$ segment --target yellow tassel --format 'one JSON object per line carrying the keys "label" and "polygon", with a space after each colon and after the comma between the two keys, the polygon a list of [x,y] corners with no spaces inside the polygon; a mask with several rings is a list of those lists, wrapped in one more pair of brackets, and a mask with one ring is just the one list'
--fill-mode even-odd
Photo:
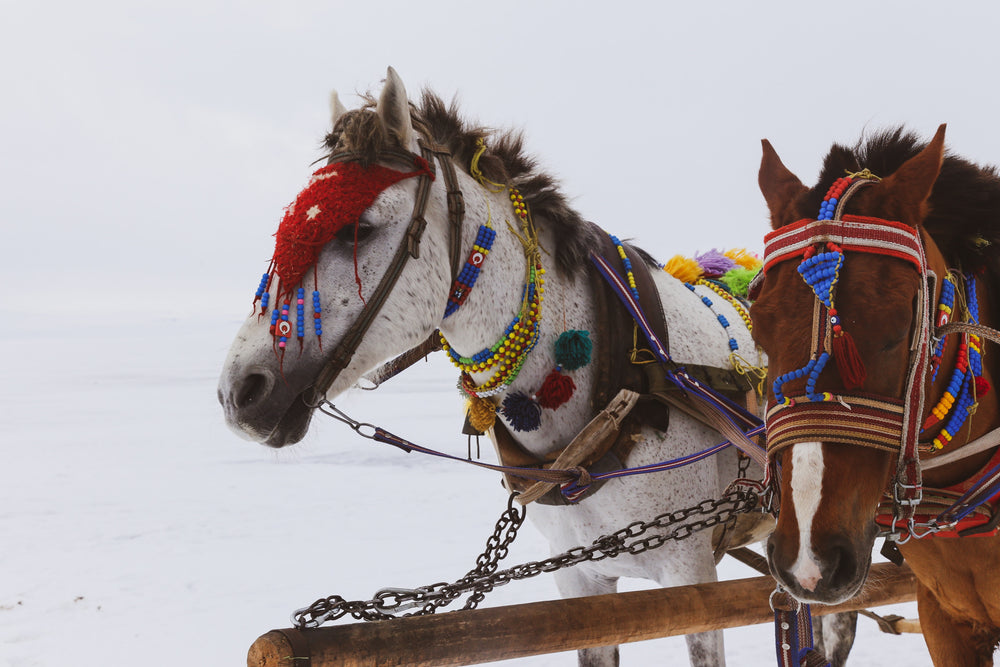
{"label": "yellow tassel", "polygon": [[496,406],[490,401],[486,399],[478,397],[471,397],[468,402],[467,407],[467,413],[471,426],[479,431],[485,432],[493,427],[496,417]]}
{"label": "yellow tassel", "polygon": [[742,267],[749,269],[755,269],[761,266],[762,260],[755,254],[745,249],[734,249],[736,248],[725,251],[724,256],[732,260]]}
{"label": "yellow tassel", "polygon": [[684,257],[680,255],[674,255],[667,263],[664,267],[665,271],[682,282],[693,283],[697,281],[700,277],[702,272],[700,267],[694,259]]}

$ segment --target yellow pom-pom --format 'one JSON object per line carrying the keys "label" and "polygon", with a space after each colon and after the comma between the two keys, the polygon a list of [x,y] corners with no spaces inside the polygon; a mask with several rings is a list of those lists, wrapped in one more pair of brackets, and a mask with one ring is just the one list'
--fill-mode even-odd
{"label": "yellow pom-pom", "polygon": [[738,265],[748,269],[755,269],[761,266],[762,260],[755,254],[745,249],[730,249],[724,253],[724,256],[736,262]]}
{"label": "yellow pom-pom", "polygon": [[475,396],[468,401],[467,410],[469,421],[472,427],[482,432],[488,431],[494,424],[496,416],[496,407],[492,402],[486,399]]}
{"label": "yellow pom-pom", "polygon": [[664,268],[665,271],[682,282],[692,283],[697,281],[701,275],[701,269],[695,260],[681,255],[676,255],[667,262]]}

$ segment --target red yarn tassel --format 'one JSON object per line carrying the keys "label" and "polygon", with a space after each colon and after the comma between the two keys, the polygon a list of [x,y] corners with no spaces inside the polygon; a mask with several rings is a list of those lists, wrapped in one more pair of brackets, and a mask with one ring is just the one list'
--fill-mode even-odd
{"label": "red yarn tassel", "polygon": [[563,375],[556,369],[548,374],[543,383],[540,389],[536,392],[535,397],[539,405],[548,409],[556,409],[568,401],[575,391],[575,384],[571,377]]}
{"label": "red yarn tassel", "polygon": [[857,389],[863,385],[866,378],[866,371],[864,363],[850,334],[842,330],[839,335],[833,336],[833,353],[840,376],[846,388],[850,390]]}

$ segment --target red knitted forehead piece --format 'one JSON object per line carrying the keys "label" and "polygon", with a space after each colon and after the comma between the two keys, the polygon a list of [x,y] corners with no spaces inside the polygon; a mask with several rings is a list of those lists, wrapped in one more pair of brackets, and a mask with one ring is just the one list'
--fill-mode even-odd
{"label": "red knitted forehead piece", "polygon": [[273,263],[274,270],[282,282],[281,292],[287,293],[295,286],[300,284],[303,276],[317,262],[320,251],[345,226],[356,224],[363,212],[372,205],[381,192],[399,181],[430,172],[426,164],[418,164],[418,169],[411,172],[399,172],[377,164],[365,167],[356,161],[330,164],[314,172],[307,186],[288,207],[277,231]]}

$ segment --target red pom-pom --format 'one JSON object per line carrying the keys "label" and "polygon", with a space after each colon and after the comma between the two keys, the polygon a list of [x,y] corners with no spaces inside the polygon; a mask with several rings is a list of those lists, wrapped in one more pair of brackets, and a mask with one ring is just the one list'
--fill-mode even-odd
{"label": "red pom-pom", "polygon": [[850,334],[843,330],[841,334],[833,337],[833,352],[837,367],[844,385],[849,390],[859,389],[863,384],[866,378],[866,371],[864,363]]}
{"label": "red pom-pom", "polygon": [[567,402],[573,394],[576,387],[574,381],[570,377],[563,375],[557,370],[553,369],[546,377],[540,389],[536,392],[535,397],[539,405],[548,409],[556,409]]}
{"label": "red pom-pom", "polygon": [[976,377],[975,380],[976,397],[981,398],[987,394],[990,391],[991,387],[990,383],[984,378],[980,377]]}

